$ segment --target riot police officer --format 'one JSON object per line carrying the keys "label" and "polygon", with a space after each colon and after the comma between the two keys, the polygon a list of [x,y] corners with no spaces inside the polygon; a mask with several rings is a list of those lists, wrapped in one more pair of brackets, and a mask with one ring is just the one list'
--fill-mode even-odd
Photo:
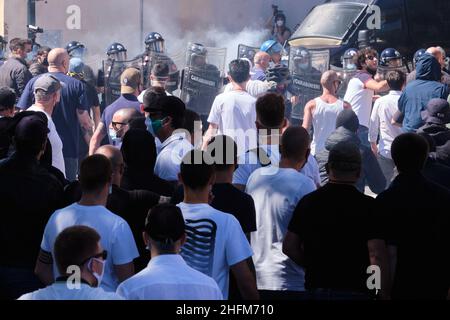
{"label": "riot police officer", "polygon": [[127,59],[127,49],[121,43],[115,42],[109,46],[106,53],[108,58],[109,59],[119,61],[126,61]]}
{"label": "riot police officer", "polygon": [[281,63],[283,49],[282,45],[274,40],[266,40],[262,45],[259,51],[263,51],[268,53],[271,57],[272,62],[272,66],[276,65]]}
{"label": "riot police officer", "polygon": [[65,48],[66,50],[69,54],[70,58],[80,58],[84,63],[84,67],[83,72],[85,81],[89,83],[91,85],[95,87],[97,83],[96,78],[94,72],[91,67],[86,64],[87,49],[84,44],[78,41],[72,41],[67,44]]}
{"label": "riot police officer", "polygon": [[288,90],[292,96],[291,100],[292,106],[291,121],[293,125],[301,125],[303,118],[303,111],[307,102],[321,95],[322,89],[320,84],[321,72],[312,65],[312,57],[310,52],[308,49],[300,47],[290,49],[294,50],[291,56],[292,62],[291,61],[292,83],[289,85]]}
{"label": "riot police officer", "polygon": [[163,37],[160,33],[156,32],[150,32],[145,39],[145,52],[138,57],[144,58],[143,66],[144,86],[145,90],[151,86],[150,76],[153,66],[158,63],[164,63],[169,65],[169,79],[166,84],[166,88],[167,92],[171,93],[178,89],[179,81],[179,76],[180,74],[175,64],[171,58],[166,55],[165,50],[165,41]]}
{"label": "riot police officer", "polygon": [[403,63],[403,56],[399,51],[394,48],[387,48],[382,51],[380,57],[379,64],[377,74],[375,77],[376,80],[382,80],[386,79],[386,76],[389,71],[400,70],[407,73],[406,68]]}
{"label": "riot police officer", "polygon": [[354,59],[358,52],[358,49],[354,48],[350,48],[345,51],[341,59],[342,67],[342,71],[337,73],[341,81],[341,85],[337,94],[339,97],[343,97],[345,95],[349,81],[357,73],[357,68]]}
{"label": "riot police officer", "polygon": [[189,45],[186,58],[186,68],[183,72],[183,80],[181,98],[187,105],[187,108],[197,112],[201,117],[204,129],[208,128],[207,118],[208,118],[210,110],[216,96],[217,96],[222,85],[222,81],[221,74],[218,67],[207,62],[208,49],[202,44],[194,43]]}

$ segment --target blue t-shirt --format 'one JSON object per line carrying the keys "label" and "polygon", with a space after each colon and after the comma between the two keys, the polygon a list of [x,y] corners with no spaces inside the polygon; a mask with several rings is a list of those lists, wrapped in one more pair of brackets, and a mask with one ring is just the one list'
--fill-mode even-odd
{"label": "blue t-shirt", "polygon": [[133,108],[140,112],[140,103],[137,98],[137,97],[131,94],[125,94],[120,96],[117,100],[107,107],[103,112],[101,121],[105,126],[106,130],[108,130],[109,126],[116,111],[127,108]]}
{"label": "blue t-shirt", "polygon": [[[78,158],[80,127],[77,114],[77,110],[90,110],[89,102],[82,82],[60,72],[50,73],[62,83],[61,96],[60,102],[56,105],[52,115],[52,119],[55,123],[56,129],[63,143],[63,156],[66,158]],[[25,110],[34,104],[34,82],[41,76],[37,76],[30,80],[25,88],[23,93],[16,107]]]}

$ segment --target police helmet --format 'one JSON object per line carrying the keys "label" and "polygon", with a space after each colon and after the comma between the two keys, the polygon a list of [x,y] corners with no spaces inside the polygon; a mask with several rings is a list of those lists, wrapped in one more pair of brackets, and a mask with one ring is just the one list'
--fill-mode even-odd
{"label": "police helmet", "polygon": [[403,58],[400,52],[393,48],[388,48],[384,50],[383,51],[380,57],[380,66],[387,67],[401,67],[403,64]]}
{"label": "police helmet", "polygon": [[152,32],[147,35],[145,42],[146,48],[148,52],[163,53],[164,53],[165,49],[164,42],[165,41],[161,34],[156,32]]}
{"label": "police helmet", "polygon": [[342,57],[342,66],[344,70],[356,70],[356,66],[354,60],[353,60],[356,55],[357,55],[358,51],[358,49],[354,48],[349,48],[351,49],[347,49]]}
{"label": "police helmet", "polygon": [[205,65],[206,63],[207,50],[205,46],[202,44],[198,43],[194,43],[189,45],[188,53],[189,55],[188,59],[189,59],[188,63],[192,66],[198,66]]}
{"label": "police helmet", "polygon": [[296,48],[293,54],[293,58],[295,67],[297,71],[300,70],[306,70],[310,68],[311,66],[311,55],[308,49],[301,47],[297,48]]}
{"label": "police helmet", "polygon": [[86,53],[86,49],[84,45],[81,42],[77,41],[72,41],[68,43],[65,48],[71,57],[83,57]]}
{"label": "police helmet", "polygon": [[414,55],[414,65],[416,65],[420,58],[421,57],[426,53],[426,49],[422,49],[424,48],[417,50]]}
{"label": "police helmet", "polygon": [[106,53],[110,59],[114,59],[120,61],[125,61],[127,56],[126,57],[127,49],[122,44],[115,42],[108,47]]}

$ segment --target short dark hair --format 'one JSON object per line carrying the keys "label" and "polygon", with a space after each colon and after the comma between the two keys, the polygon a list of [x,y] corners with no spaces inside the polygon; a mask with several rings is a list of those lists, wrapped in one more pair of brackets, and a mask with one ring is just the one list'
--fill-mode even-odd
{"label": "short dark hair", "polygon": [[302,127],[289,127],[283,134],[281,138],[280,148],[280,152],[282,157],[288,159],[292,159],[298,161],[307,156],[307,152],[310,146],[310,136],[306,129]]}
{"label": "short dark hair", "polygon": [[199,190],[205,188],[213,175],[214,175],[214,165],[206,162],[207,153],[200,150],[192,150],[186,154],[182,161],[180,168],[180,172],[182,180],[184,185],[190,189],[195,190]]}
{"label": "short dark hair", "polygon": [[185,232],[185,222],[180,208],[172,204],[160,204],[150,210],[147,216],[145,224],[145,232],[155,243],[160,254],[169,253],[173,253],[175,249],[175,242],[181,239]]}
{"label": "short dark hair", "polygon": [[42,48],[41,46],[37,52],[37,55],[40,56],[46,53],[49,53],[52,49],[50,47],[46,46],[42,46]]}
{"label": "short dark hair", "polygon": [[152,87],[145,92],[143,99],[144,110],[148,112],[150,110],[148,109],[153,109],[156,107],[158,100],[167,95],[164,89],[165,88],[156,87]]}
{"label": "short dark hair", "polygon": [[282,126],[285,115],[285,104],[284,99],[281,95],[274,93],[269,93],[259,98],[256,102],[256,108],[257,118],[262,125],[267,128],[279,128]]}
{"label": "short dark hair", "polygon": [[231,137],[224,135],[219,135],[212,138],[208,144],[207,151],[206,151],[214,160],[214,167],[216,171],[225,171],[231,166],[237,164],[237,145],[235,141]]}
{"label": "short dark hair", "polygon": [[391,151],[392,157],[397,168],[400,173],[409,174],[416,174],[422,172],[429,154],[429,145],[425,138],[415,133],[406,133],[397,137],[392,144]]}
{"label": "short dark hair", "polygon": [[182,128],[186,130],[192,135],[195,131],[195,122],[197,121],[201,121],[201,119],[200,115],[196,112],[192,110],[186,108],[184,118],[184,122]]}
{"label": "short dark hair", "polygon": [[377,51],[369,47],[365,48],[364,48],[358,51],[358,53],[353,57],[355,65],[356,65],[358,70],[362,70],[364,66],[366,63],[365,62],[368,56],[372,56],[377,57],[378,55]]}
{"label": "short dark hair", "polygon": [[1,87],[0,90],[0,111],[3,111],[13,109],[15,105],[16,99],[16,95],[14,90],[8,87]]}
{"label": "short dark hair", "polygon": [[335,145],[330,151],[327,165],[329,170],[333,172],[336,176],[342,175],[346,176],[350,175],[355,174],[355,176],[360,173],[362,166],[362,158],[361,153],[359,148],[356,144],[351,142],[345,141],[346,142],[341,142]]}
{"label": "short dark hair", "polygon": [[237,83],[243,83],[249,80],[250,76],[250,66],[248,62],[244,60],[240,59],[236,59],[236,60],[231,61],[229,65],[229,74],[233,80]]}
{"label": "short dark hair", "polygon": [[27,45],[31,45],[32,44],[31,40],[27,39],[14,38],[10,41],[9,45],[10,51],[13,52],[14,52],[20,49],[23,50],[25,50],[25,46]]}
{"label": "short dark hair", "polygon": [[169,65],[165,63],[158,63],[154,65],[151,72],[152,75],[158,78],[165,78],[169,77]]}
{"label": "short dark hair", "polygon": [[386,79],[391,90],[400,91],[401,91],[406,81],[406,76],[404,72],[400,70],[394,70],[387,73]]}
{"label": "short dark hair", "polygon": [[97,154],[86,158],[81,164],[79,178],[81,186],[83,192],[87,192],[87,193],[100,191],[105,185],[111,182],[112,170],[112,165],[109,159],[102,155]]}
{"label": "short dark hair", "polygon": [[54,252],[55,260],[58,270],[61,275],[65,275],[69,266],[80,266],[87,259],[97,253],[97,248],[101,237],[94,229],[89,227],[79,225],[81,226],[74,226],[64,229],[57,237],[54,244]]}

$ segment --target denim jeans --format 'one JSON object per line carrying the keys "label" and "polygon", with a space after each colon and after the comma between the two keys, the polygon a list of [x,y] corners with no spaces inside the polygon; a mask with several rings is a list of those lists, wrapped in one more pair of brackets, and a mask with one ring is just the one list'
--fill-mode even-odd
{"label": "denim jeans", "polygon": [[385,177],[387,183],[387,187],[385,188],[388,188],[393,180],[397,174],[397,172],[395,164],[393,160],[382,156],[382,155],[378,154],[377,159],[381,169]]}
{"label": "denim jeans", "polygon": [[13,300],[19,298],[21,295],[35,291],[44,287],[35,274],[33,269],[21,268],[8,267],[0,266],[0,300]]}
{"label": "denim jeans", "polygon": [[77,179],[78,169],[78,158],[65,158],[67,157],[64,158],[66,174],[66,179],[70,181],[74,181]]}
{"label": "denim jeans", "polygon": [[358,130],[357,134],[362,144],[363,145],[367,146],[369,148],[371,147],[369,142],[368,137],[369,130],[367,127],[360,125],[358,129]]}

